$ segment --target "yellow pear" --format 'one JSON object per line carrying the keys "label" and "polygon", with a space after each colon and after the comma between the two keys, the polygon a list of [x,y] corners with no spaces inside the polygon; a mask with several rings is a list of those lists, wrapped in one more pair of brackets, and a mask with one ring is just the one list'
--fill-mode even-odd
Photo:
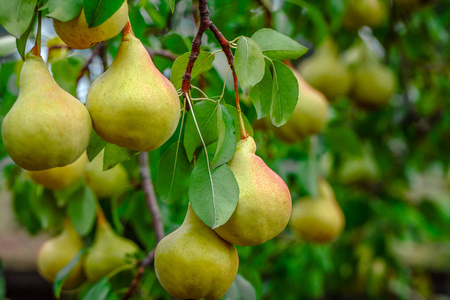
{"label": "yellow pear", "polygon": [[87,49],[101,42],[114,37],[120,33],[128,19],[128,8],[127,1],[124,1],[123,5],[108,19],[103,23],[101,25],[89,28],[84,13],[84,9],[82,9],[79,15],[70,21],[64,22],[54,19],[53,20],[53,25],[55,30],[58,35],[69,47],[77,49]]}
{"label": "yellow pear", "polygon": [[52,38],[47,41],[47,47],[49,48],[48,55],[48,62],[53,62],[65,59],[68,55],[70,51],[69,50],[64,42],[60,38],[56,36],[56,37]]}
{"label": "yellow pear", "polygon": [[289,220],[292,202],[289,190],[285,183],[280,176],[270,169],[259,156],[255,155],[256,145],[252,137],[248,136],[238,142],[235,154],[228,164],[234,175],[239,186],[239,198],[237,206],[234,212],[228,221],[223,225],[214,230],[225,240],[235,245],[248,246],[261,244],[277,236],[286,226]]}
{"label": "yellow pear", "polygon": [[362,26],[368,26],[374,28],[380,26],[383,22],[387,20],[387,10],[386,3],[382,0],[348,0],[346,12],[343,18],[343,26],[354,31]]}
{"label": "yellow pear", "polygon": [[155,251],[155,272],[161,284],[168,293],[175,298],[180,299],[196,299],[217,300],[223,296],[231,285],[237,273],[239,264],[238,255],[235,247],[231,244],[225,241],[199,219],[190,206],[189,207],[184,222],[179,228],[162,239],[158,244]]}
{"label": "yellow pear", "polygon": [[290,222],[290,226],[299,237],[313,243],[329,243],[335,240],[340,234],[344,227],[345,219],[342,211],[335,198],[334,192],[329,184],[325,180],[321,179],[318,184],[319,194],[317,199],[312,199],[309,197],[304,197],[295,202],[293,206]]}
{"label": "yellow pear", "polygon": [[328,110],[329,106],[327,100],[323,94],[309,85],[294,68],[293,73],[297,78],[299,85],[299,96],[297,104],[288,122],[284,125],[280,127],[273,127],[276,136],[288,143],[295,143],[310,135],[320,133],[324,128],[328,119]]}
{"label": "yellow pear", "polygon": [[[50,282],[54,281],[58,272],[66,266],[85,246],[85,245],[82,239],[73,227],[70,220],[66,219],[63,231],[57,236],[45,242],[40,249],[37,260],[37,270],[41,276]],[[66,278],[63,285],[63,289],[73,289],[79,287],[86,279],[83,270],[83,257],[81,257],[78,263],[71,271]]]}
{"label": "yellow pear", "polygon": [[139,250],[139,247],[131,240],[120,236],[115,233],[103,215],[103,213],[99,213],[97,221],[97,227],[93,244],[88,251],[85,258],[84,268],[86,276],[90,281],[95,282],[120,267],[126,264],[134,263],[134,258],[132,255]]}
{"label": "yellow pear", "polygon": [[55,190],[59,190],[67,188],[79,181],[83,176],[88,160],[86,153],[82,153],[84,154],[74,162],[68,165],[62,167],[58,167],[40,171],[28,171],[27,173],[30,178],[36,183],[44,186],[45,188]]}
{"label": "yellow pear", "polygon": [[154,65],[145,47],[133,34],[128,22],[124,30],[123,40],[111,67],[94,81],[89,90],[86,103],[93,120],[93,126],[98,135],[108,142],[123,147],[135,150],[148,151],[156,149],[169,139],[176,129],[180,115],[180,103],[177,92],[172,84]]}
{"label": "yellow pear", "polygon": [[324,94],[328,100],[332,101],[339,97],[347,94],[351,85],[351,77],[347,68],[339,58],[337,49],[335,45],[331,40],[327,40],[318,47],[315,53],[314,53],[300,64],[299,69],[300,73],[309,84]]}
{"label": "yellow pear", "polygon": [[85,150],[89,142],[92,126],[92,121],[86,108],[81,102],[58,86],[48,70],[46,65],[40,56],[30,52],[26,56],[21,73],[19,96],[11,109],[4,118],[2,125],[2,139],[7,152],[17,165],[27,170],[41,170],[68,165],[78,159]]}
{"label": "yellow pear", "polygon": [[85,177],[87,185],[91,188],[98,198],[104,198],[116,196],[126,190],[129,185],[129,182],[127,172],[121,164],[118,164],[109,170],[103,171],[103,165],[104,149],[100,154],[99,154],[87,165],[85,173]]}

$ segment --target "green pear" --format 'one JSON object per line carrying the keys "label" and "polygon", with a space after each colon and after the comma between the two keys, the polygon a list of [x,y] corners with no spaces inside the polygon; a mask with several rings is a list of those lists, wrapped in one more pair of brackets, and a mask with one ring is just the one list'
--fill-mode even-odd
{"label": "green pear", "polygon": [[30,52],[26,56],[21,73],[19,96],[11,109],[4,118],[2,125],[2,137],[4,145],[8,153],[15,163],[24,169],[34,171],[64,166],[70,164],[80,157],[85,150],[89,142],[92,126],[92,122],[86,107],[74,97],[59,87],[49,72],[46,65],[40,56]]}
{"label": "green pear", "polygon": [[297,78],[299,85],[299,96],[298,101],[289,121],[284,125],[280,127],[273,127],[276,136],[288,143],[295,143],[310,135],[319,134],[324,128],[328,119],[328,110],[329,106],[327,100],[323,94],[309,85],[294,68],[293,73]]}
{"label": "green pear", "polygon": [[387,10],[386,3],[382,0],[348,0],[345,14],[343,18],[343,26],[351,30],[356,30],[363,26],[368,26],[374,28],[379,26],[383,24],[387,19]]}
{"label": "green pear", "polygon": [[238,255],[235,246],[225,241],[220,237],[210,228],[203,223],[189,206],[184,222],[179,228],[162,239],[158,244],[155,251],[155,272],[161,284],[167,292],[175,298],[180,299],[197,299],[218,300],[224,295],[231,285],[237,273],[239,264]]}
{"label": "green pear", "polygon": [[124,32],[123,40],[111,67],[94,81],[89,90],[86,103],[93,120],[93,126],[98,135],[108,142],[123,147],[135,150],[148,151],[156,149],[169,139],[176,129],[180,116],[180,103],[177,92],[172,84],[154,65],[145,47],[133,34],[128,22]]}
{"label": "green pear", "polygon": [[371,154],[367,153],[362,156],[344,159],[341,167],[338,172],[338,176],[341,181],[345,184],[351,185],[352,184],[366,184],[370,183],[379,178],[379,174],[380,172],[377,163]]}
{"label": "green pear", "polygon": [[67,188],[71,186],[80,180],[83,176],[88,160],[86,153],[83,153],[76,161],[68,165],[62,167],[58,167],[40,171],[28,171],[27,173],[30,178],[36,183],[44,186],[45,188],[55,190],[59,190]]}
{"label": "green pear", "polygon": [[338,56],[338,51],[335,45],[331,40],[327,40],[318,47],[316,51],[299,65],[299,72],[310,85],[324,94],[328,100],[332,101],[348,93],[351,85],[351,77],[349,71]]}
{"label": "green pear", "polygon": [[70,21],[64,22],[54,19],[53,20],[53,25],[55,30],[58,35],[69,47],[77,49],[87,49],[101,42],[114,37],[120,33],[128,19],[128,6],[127,1],[124,1],[123,5],[108,19],[103,23],[101,25],[89,28],[84,13],[84,9],[82,9],[79,15]]}
{"label": "green pear", "polygon": [[[50,282],[54,281],[58,272],[66,266],[85,246],[85,245],[82,239],[73,227],[70,220],[66,219],[63,231],[57,236],[47,241],[42,245],[37,258],[37,270],[41,276]],[[85,282],[86,278],[83,271],[83,256],[68,275],[63,284],[63,289],[75,289]]]}
{"label": "green pear", "polygon": [[103,171],[103,165],[104,149],[102,152],[95,157],[87,166],[85,172],[85,177],[87,185],[90,187],[99,199],[111,197],[116,196],[120,194],[125,191],[130,184],[128,178],[127,172],[121,164],[118,164],[109,170]]}
{"label": "green pear", "polygon": [[344,228],[345,220],[343,213],[335,198],[334,192],[329,184],[325,180],[321,179],[318,186],[319,190],[318,199],[313,199],[309,197],[304,197],[295,202],[293,206],[292,213],[289,225],[299,237],[313,243],[323,244],[332,242],[338,237]]}
{"label": "green pear", "polygon": [[131,256],[138,251],[139,247],[131,240],[120,236],[115,233],[103,215],[103,213],[99,213],[97,221],[97,227],[93,244],[89,249],[85,257],[84,270],[87,277],[90,281],[95,282],[107,275],[111,272],[124,265],[134,263],[135,259]]}
{"label": "green pear", "polygon": [[234,155],[228,164],[234,175],[239,186],[239,198],[237,206],[234,212],[228,221],[223,225],[214,230],[225,240],[235,245],[248,246],[261,244],[277,236],[286,226],[289,220],[291,209],[291,196],[288,188],[280,176],[270,169],[259,156],[255,155],[256,145],[252,137],[248,136],[237,143],[237,147]]}

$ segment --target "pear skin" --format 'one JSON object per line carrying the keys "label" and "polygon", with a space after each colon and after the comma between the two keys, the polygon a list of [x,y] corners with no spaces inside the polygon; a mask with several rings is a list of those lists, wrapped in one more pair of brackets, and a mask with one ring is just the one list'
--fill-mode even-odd
{"label": "pear skin", "polygon": [[328,118],[328,111],[329,105],[325,96],[320,92],[308,84],[300,75],[297,70],[293,69],[293,72],[297,79],[299,84],[299,98],[291,117],[286,124],[280,127],[273,127],[276,136],[280,138],[283,141],[289,143],[295,143],[310,135],[318,134],[322,131],[326,125]]}
{"label": "pear skin", "polygon": [[88,145],[92,128],[92,121],[86,108],[81,102],[58,86],[41,57],[30,52],[26,56],[21,73],[19,96],[11,109],[4,118],[2,125],[2,137],[4,145],[8,153],[15,163],[24,169],[34,171],[60,167],[70,164],[80,157]]}
{"label": "pear skin", "polygon": [[109,170],[103,171],[103,165],[104,149],[102,152],[95,157],[89,164],[88,162],[85,172],[85,177],[87,185],[93,190],[98,199],[116,196],[125,191],[130,184],[129,183],[127,172],[121,164],[118,164]]}
{"label": "pear skin", "polygon": [[228,164],[234,175],[239,185],[239,198],[237,206],[234,212],[228,221],[223,225],[214,230],[225,240],[235,245],[248,246],[261,244],[277,236],[286,226],[289,220],[292,205],[290,191],[280,176],[270,169],[259,156],[255,155],[256,145],[252,137],[248,136],[238,142],[235,154]]}
{"label": "pear skin", "polygon": [[203,223],[189,206],[184,222],[179,228],[162,239],[158,244],[155,251],[155,271],[159,281],[164,288],[169,294],[178,299],[197,299],[218,300],[224,295],[231,285],[237,273],[239,264],[237,252],[235,246],[225,241],[221,238],[210,228]]}
{"label": "pear skin", "polygon": [[180,116],[180,103],[177,92],[172,84],[154,65],[146,49],[140,41],[134,36],[128,23],[124,30],[123,40],[111,67],[94,81],[89,90],[86,103],[92,118],[95,131],[104,140],[122,147],[140,151],[150,151],[156,149],[169,139],[176,129]]}
{"label": "pear skin", "polygon": [[345,15],[343,19],[343,26],[348,29],[352,30],[356,30],[363,26],[367,26],[375,28],[383,24],[387,19],[386,17],[388,13],[387,8],[383,0],[349,0],[347,4],[347,9]]}
{"label": "pear skin", "polygon": [[[66,266],[85,246],[83,241],[72,225],[69,220],[66,220],[64,230],[57,236],[45,242],[40,249],[37,260],[37,269],[40,275],[48,281],[52,283],[55,279],[58,272]],[[86,278],[83,271],[83,257],[81,257],[79,261],[66,278],[63,284],[63,289],[75,289],[85,282]]]}
{"label": "pear skin", "polygon": [[36,183],[44,186],[45,188],[53,190],[59,190],[67,188],[73,185],[80,180],[83,176],[88,160],[86,153],[82,153],[84,154],[74,162],[66,166],[62,167],[53,168],[45,170],[39,171],[28,171],[27,173],[30,178]]}
{"label": "pear skin", "polygon": [[133,241],[116,234],[110,226],[102,214],[98,217],[97,225],[97,229],[93,243],[86,255],[84,266],[85,273],[90,282],[96,282],[100,279],[116,269],[128,263],[133,263],[133,259],[132,255],[140,249]]}
{"label": "pear skin", "polygon": [[89,28],[85,16],[83,8],[78,16],[71,20],[66,22],[62,22],[53,18],[53,25],[56,32],[61,39],[63,41],[70,47],[76,49],[87,49],[101,42],[114,37],[120,33],[128,19],[128,6],[127,1],[124,1],[123,5],[108,19],[105,22],[98,26]]}
{"label": "pear skin", "polygon": [[317,199],[312,199],[309,197],[305,197],[294,203],[290,222],[290,226],[300,238],[313,243],[324,244],[333,242],[340,234],[344,228],[345,220],[342,210],[336,201],[334,193],[331,187],[324,179],[319,181],[319,195]]}

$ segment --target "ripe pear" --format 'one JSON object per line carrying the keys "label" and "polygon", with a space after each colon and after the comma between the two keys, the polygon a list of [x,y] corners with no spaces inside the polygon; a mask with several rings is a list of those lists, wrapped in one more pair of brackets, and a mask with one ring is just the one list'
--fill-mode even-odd
{"label": "ripe pear", "polygon": [[120,33],[128,19],[128,8],[127,1],[124,1],[123,5],[108,19],[103,23],[101,25],[89,28],[85,17],[84,8],[81,11],[79,15],[70,21],[64,22],[54,19],[53,20],[53,25],[55,30],[58,35],[69,47],[77,49],[87,49],[101,42],[114,37]]}
{"label": "ripe pear", "polygon": [[288,143],[294,143],[301,140],[307,136],[319,133],[323,130],[327,122],[328,116],[328,110],[329,106],[327,100],[323,94],[309,85],[301,76],[295,68],[293,72],[297,79],[299,84],[299,97],[295,108],[288,122],[284,125],[280,127],[273,127],[276,136]]}
{"label": "ripe pear", "polygon": [[93,244],[87,252],[84,265],[84,270],[87,277],[90,281],[95,282],[121,266],[134,262],[133,254],[139,250],[139,247],[133,241],[118,235],[112,229],[102,213],[99,213],[97,221],[97,228]]}
{"label": "ripe pear", "polygon": [[34,171],[64,166],[73,162],[81,156],[88,144],[92,128],[92,122],[86,107],[74,97],[59,87],[49,72],[41,56],[34,54],[33,51],[28,53],[21,72],[19,96],[11,109],[4,118],[2,125],[2,137],[5,148],[15,163],[24,169]]}
{"label": "ripe pear", "polygon": [[210,228],[203,223],[189,206],[184,222],[179,228],[162,239],[158,244],[155,251],[155,271],[159,281],[166,291],[175,298],[180,299],[197,299],[218,300],[224,295],[231,285],[237,273],[239,264],[237,252],[235,246],[225,241],[220,237]]}
{"label": "ripe pear", "polygon": [[86,103],[93,120],[93,126],[98,135],[108,142],[123,147],[135,150],[148,151],[156,149],[169,139],[176,129],[180,116],[180,103],[177,92],[172,84],[154,65],[145,47],[133,34],[128,22],[124,30],[123,40],[111,67],[94,81],[89,90]]}
{"label": "ripe pear", "polygon": [[103,165],[104,149],[102,152],[95,157],[87,166],[85,172],[85,177],[87,185],[90,187],[99,199],[104,198],[116,196],[123,192],[129,186],[129,182],[127,172],[121,164],[118,164],[112,168],[106,171],[103,171]]}
{"label": "ripe pear", "polygon": [[318,181],[319,194],[317,199],[312,199],[309,197],[304,197],[294,203],[290,222],[290,226],[299,237],[313,243],[317,243],[321,244],[325,243],[329,243],[335,240],[340,234],[344,227],[345,219],[342,211],[335,198],[334,192],[329,184],[324,180],[322,179]]}
{"label": "ripe pear", "polygon": [[[45,242],[40,249],[37,260],[37,270],[41,276],[50,282],[54,281],[58,272],[66,266],[85,246],[85,245],[82,239],[73,227],[70,220],[66,219],[63,231],[57,236]],[[66,278],[63,284],[63,289],[75,289],[85,282],[86,278],[83,271],[83,257],[81,257],[78,263],[71,271]]]}
{"label": "ripe pear", "polygon": [[46,189],[59,190],[64,189],[71,186],[81,179],[83,176],[88,160],[86,153],[83,153],[76,161],[68,165],[62,167],[58,167],[40,171],[28,171],[27,173],[29,176],[35,183],[43,185]]}
{"label": "ripe pear", "polygon": [[351,85],[351,77],[349,71],[338,56],[338,51],[335,44],[331,40],[327,40],[317,48],[316,52],[302,62],[299,66],[299,72],[310,85],[324,94],[329,101],[332,101],[339,97],[347,94]]}
{"label": "ripe pear", "polygon": [[346,12],[343,18],[343,26],[351,30],[356,30],[362,26],[368,26],[374,28],[382,25],[387,18],[387,10],[386,3],[382,0],[348,0]]}
{"label": "ripe pear", "polygon": [[237,206],[234,212],[228,221],[223,225],[214,230],[225,240],[235,245],[248,246],[261,244],[277,236],[286,226],[289,220],[292,205],[290,192],[287,186],[280,176],[270,169],[259,156],[255,155],[256,145],[252,137],[248,136],[237,143],[237,147],[234,155],[228,164],[234,175],[239,186],[239,198]]}

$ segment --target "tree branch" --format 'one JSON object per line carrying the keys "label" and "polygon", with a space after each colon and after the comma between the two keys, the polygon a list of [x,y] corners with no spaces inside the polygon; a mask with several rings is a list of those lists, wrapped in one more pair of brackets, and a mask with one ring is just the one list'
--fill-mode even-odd
{"label": "tree branch", "polygon": [[[105,43],[103,42],[101,42],[94,48],[91,55],[87,61],[85,63],[81,69],[76,80],[76,82],[77,86],[80,80],[85,74],[89,69],[90,64],[94,61],[93,60],[97,55],[101,57],[105,51]],[[107,69],[105,68],[103,71],[104,71]]]}

